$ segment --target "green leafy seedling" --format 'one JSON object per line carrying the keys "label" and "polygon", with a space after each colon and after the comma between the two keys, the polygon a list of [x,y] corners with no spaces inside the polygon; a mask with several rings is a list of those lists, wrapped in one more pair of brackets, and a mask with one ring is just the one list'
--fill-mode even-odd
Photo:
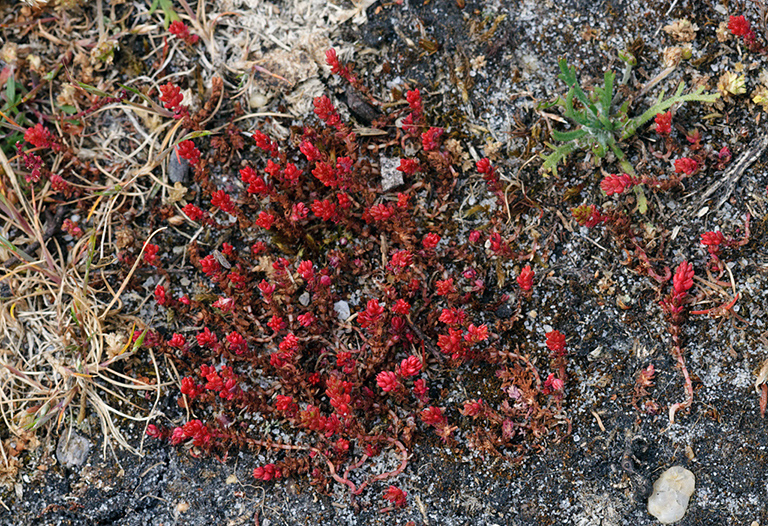
{"label": "green leafy seedling", "polygon": [[149,10],[148,15],[150,16],[156,11],[158,7],[163,11],[164,17],[164,26],[166,30],[173,21],[180,20],[178,15],[173,8],[173,4],[172,0],[153,0]]}
{"label": "green leafy seedling", "polygon": [[[542,109],[561,105],[565,117],[573,123],[573,130],[563,132],[554,130],[551,137],[562,145],[546,144],[552,151],[541,156],[544,160],[541,170],[544,175],[548,173],[557,174],[557,166],[576,150],[587,150],[592,152],[596,159],[603,159],[609,151],[614,154],[624,172],[635,176],[634,170],[618,143],[632,137],[639,128],[660,113],[679,103],[690,102],[711,103],[718,99],[719,94],[703,94],[703,87],[699,87],[689,94],[683,94],[684,84],[680,83],[674,95],[664,100],[663,90],[654,104],[638,117],[628,118],[629,101],[625,101],[618,106],[614,92],[615,73],[609,70],[605,72],[603,85],[592,88],[588,94],[581,87],[576,76],[575,67],[569,67],[566,58],[561,58],[558,63],[561,72],[558,76],[569,88],[564,99],[561,95],[554,102],[543,105]],[[634,58],[626,53],[619,56],[626,64],[623,78],[628,79],[628,72],[634,64]],[[644,202],[645,196],[637,195]]]}

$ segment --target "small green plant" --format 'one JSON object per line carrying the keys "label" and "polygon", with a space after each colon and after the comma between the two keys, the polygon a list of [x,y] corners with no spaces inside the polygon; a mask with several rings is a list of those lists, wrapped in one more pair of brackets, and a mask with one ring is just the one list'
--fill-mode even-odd
{"label": "small green plant", "polygon": [[[615,71],[605,71],[603,86],[595,86],[588,95],[578,83],[574,67],[569,67],[566,59],[562,58],[559,62],[561,73],[558,77],[568,85],[569,89],[565,97],[559,97],[553,102],[543,105],[544,108],[560,106],[564,109],[564,116],[574,123],[574,129],[564,132],[553,130],[552,137],[562,144],[557,146],[547,143],[553,151],[548,154],[542,154],[544,161],[541,171],[545,174],[550,172],[556,175],[557,165],[571,153],[579,149],[590,150],[597,159],[603,159],[610,150],[616,156],[623,171],[630,175],[635,175],[634,169],[626,159],[623,151],[619,147],[617,143],[634,135],[639,128],[660,113],[665,111],[675,104],[692,101],[711,103],[718,98],[719,94],[703,94],[703,88],[699,87],[687,95],[683,95],[684,83],[680,83],[674,95],[665,100],[663,91],[653,105],[638,117],[628,118],[629,100],[617,107],[614,92]],[[627,54],[618,55],[626,65],[622,84],[628,79],[628,74],[636,63],[635,58]],[[577,100],[579,107],[574,107]]]}
{"label": "small green plant", "polygon": [[153,0],[148,13],[149,16],[153,15],[158,8],[159,7],[162,11],[164,15],[164,26],[167,30],[171,23],[180,19],[173,8],[173,2],[170,0]]}
{"label": "small green plant", "polygon": [[15,144],[23,138],[23,127],[28,122],[25,114],[19,111],[19,106],[24,96],[23,89],[23,85],[19,84],[11,72],[6,82],[4,92],[0,93],[0,104],[2,104],[2,108],[0,108],[0,127],[9,128],[14,131],[11,132],[0,141],[0,146],[3,152],[7,155],[11,154],[15,148]]}

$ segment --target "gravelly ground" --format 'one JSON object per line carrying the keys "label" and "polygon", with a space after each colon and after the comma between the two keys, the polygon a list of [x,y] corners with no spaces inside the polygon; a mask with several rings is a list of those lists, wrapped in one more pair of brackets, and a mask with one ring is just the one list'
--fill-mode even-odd
{"label": "gravelly ground", "polygon": [[[659,373],[652,395],[664,409],[683,397],[682,380],[671,357],[666,327],[649,279],[636,276],[619,263],[623,256],[599,230],[565,229],[554,213],[528,224],[557,238],[549,263],[551,271],[536,290],[533,302],[541,308],[523,324],[530,337],[543,342],[543,333],[553,326],[568,335],[572,370],[565,407],[573,421],[573,436],[516,466],[501,459],[478,457],[461,443],[450,449],[433,442],[419,445],[397,482],[409,495],[408,509],[383,515],[378,512],[380,490],[367,492],[352,504],[342,488],[331,498],[315,496],[304,480],[255,484],[249,474],[256,460],[246,454],[226,461],[192,459],[169,446],[148,442],[144,459],[118,453],[121,468],[96,445],[84,466],[72,470],[52,465],[44,447],[26,460],[19,486],[23,496],[7,493],[2,498],[11,511],[0,511],[0,524],[232,524],[349,524],[540,525],[656,525],[645,508],[652,481],[670,465],[683,465],[695,473],[697,485],[688,513],[679,525],[768,524],[768,420],[760,417],[753,381],[768,351],[761,339],[768,302],[766,235],[766,168],[761,158],[742,178],[732,198],[716,209],[718,193],[702,215],[696,197],[719,176],[711,170],[681,192],[654,195],[652,205],[660,212],[652,219],[680,231],[666,252],[675,264],[686,257],[703,267],[704,253],[697,244],[699,234],[716,226],[727,232],[741,226],[748,211],[754,216],[751,241],[730,260],[734,280],[743,297],[737,308],[744,322],[696,317],[686,324],[684,336],[689,368],[694,376],[695,403],[670,426],[666,413],[641,417],[629,404],[635,376],[651,362]],[[660,68],[660,49],[672,43],[660,27],[685,16],[700,26],[693,57],[706,58],[698,68],[683,66],[663,85],[669,89],[679,77],[717,75],[742,60],[754,84],[767,59],[739,54],[735,43],[716,44],[714,29],[733,12],[710,2],[612,1],[469,3],[461,11],[453,0],[368,8],[369,21],[361,26],[343,25],[337,37],[352,43],[360,55],[358,69],[373,71],[380,57],[402,56],[398,73],[441,92],[430,100],[447,116],[459,111],[468,117],[460,122],[478,151],[490,136],[503,144],[503,170],[517,175],[529,187],[543,194],[536,164],[523,168],[525,138],[509,138],[514,116],[531,117],[533,99],[543,100],[565,90],[556,77],[557,58],[565,54],[583,78],[600,78],[605,67],[616,66],[616,51],[642,38],[645,47],[638,74],[652,77]],[[728,144],[737,159],[763,131],[754,119],[759,110],[743,103],[730,112],[730,121],[716,120],[706,130],[708,140],[720,146]],[[557,192],[584,181],[594,186],[596,178],[574,161],[548,189]],[[494,36],[486,41],[469,35],[472,19],[506,14]],[[486,56],[485,66],[474,68],[466,100],[451,73],[480,55]],[[439,51],[429,55],[407,44],[418,39],[421,33],[442,43]],[[462,400],[466,386],[449,386],[446,404]],[[690,105],[678,115],[693,124],[703,111]],[[629,309],[617,307],[617,297],[628,297]]]}

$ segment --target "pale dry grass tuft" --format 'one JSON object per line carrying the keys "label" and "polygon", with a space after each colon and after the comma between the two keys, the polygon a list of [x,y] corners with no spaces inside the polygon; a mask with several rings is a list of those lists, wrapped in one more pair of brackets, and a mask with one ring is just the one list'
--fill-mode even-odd
{"label": "pale dry grass tuft", "polygon": [[[131,343],[131,327],[137,325],[137,319],[108,310],[108,301],[115,298],[114,291],[92,287],[91,279],[110,264],[96,258],[96,232],[84,237],[68,251],[68,259],[61,250],[51,254],[45,242],[40,243],[37,257],[22,252],[9,238],[10,231],[23,232],[29,240],[44,239],[44,232],[37,213],[41,202],[26,199],[7,160],[1,160],[14,191],[14,205],[8,195],[0,195],[0,239],[4,244],[0,257],[5,262],[14,252],[23,262],[11,270],[3,269],[0,280],[13,294],[0,302],[0,417],[10,432],[19,437],[26,431],[40,429],[49,422],[55,422],[56,426],[82,424],[90,409],[97,417],[105,437],[104,448],[112,441],[137,454],[139,450],[130,445],[117,423],[116,418],[146,423],[152,415],[149,408],[136,405],[133,401],[135,392],[152,391],[156,401],[160,395],[161,383],[149,384],[119,372],[119,364],[139,353],[139,346]],[[159,372],[154,356],[150,355],[158,379]]]}
{"label": "pale dry grass tuft", "polygon": [[[13,171],[17,163],[0,152],[0,263],[15,262],[0,269],[0,436],[22,437],[46,428],[61,433],[66,427],[85,426],[97,421],[104,438],[104,449],[114,444],[141,455],[145,425],[158,415],[155,410],[165,383],[161,379],[167,369],[159,366],[152,353],[131,342],[133,330],[145,328],[139,317],[143,301],[134,292],[132,311],[125,307],[123,293],[137,266],[126,273],[116,266],[115,223],[126,209],[147,210],[149,199],[158,193],[165,198],[173,188],[152,174],[171,150],[177,128],[162,107],[138,95],[118,104],[107,105],[82,117],[83,129],[80,133],[62,134],[55,108],[64,103],[84,111],[83,102],[117,93],[119,73],[78,50],[70,74],[51,78],[49,103],[58,131],[78,160],[91,162],[102,175],[96,180],[80,176],[77,168],[69,170],[71,186],[81,189],[78,199],[67,201],[46,186],[33,188],[24,184],[21,176]],[[58,225],[43,224],[43,212],[55,206],[68,216],[88,209],[87,217],[80,217],[86,235],[61,247],[55,235]],[[103,25],[75,25],[77,30],[52,25],[45,36],[53,49],[70,41],[101,42],[107,37]],[[131,421],[141,425],[141,444],[131,444],[125,434]],[[50,164],[55,171],[67,170],[65,157],[58,153]],[[0,447],[0,470],[10,470],[13,460]],[[159,80],[145,77],[133,81],[158,88]],[[134,32],[158,31],[156,26],[135,26]],[[55,52],[42,56],[55,64]]]}

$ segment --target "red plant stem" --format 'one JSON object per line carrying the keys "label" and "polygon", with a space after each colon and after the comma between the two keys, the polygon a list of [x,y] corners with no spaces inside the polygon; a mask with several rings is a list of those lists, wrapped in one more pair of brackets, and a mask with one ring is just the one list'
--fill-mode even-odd
{"label": "red plant stem", "polygon": [[361,465],[362,466],[365,461],[369,458],[367,454],[363,454],[363,456],[355,463],[350,465],[346,468],[343,476],[345,479],[348,478],[349,472],[352,470],[358,469]]}
{"label": "red plant stem", "polygon": [[656,272],[652,266],[650,259],[643,248],[637,242],[633,241],[633,245],[635,246],[635,253],[645,266],[647,274],[659,283],[665,283],[672,277],[671,269],[665,265],[663,269],[664,274],[663,275]]}
{"label": "red plant stem", "polygon": [[403,472],[407,466],[408,454],[404,445],[399,440],[387,439],[393,443],[400,450],[402,457],[400,465],[394,470],[390,472],[380,474],[375,476],[360,486],[355,494],[359,494],[368,484],[396,476]]}
{"label": "red plant stem", "polygon": [[740,293],[737,293],[733,300],[729,302],[718,307],[714,307],[706,310],[690,311],[690,314],[694,314],[698,315],[703,314],[709,314],[713,313],[718,314],[723,314],[731,309],[740,298]]}
{"label": "red plant stem", "polygon": [[[356,469],[362,465],[369,457],[364,454],[358,462],[346,469],[343,477],[337,474],[335,466],[320,449],[313,447],[278,443],[262,440],[246,438],[245,440],[250,444],[267,448],[290,450],[300,450],[311,451],[322,457],[326,461],[331,475],[334,480],[349,487],[352,495],[359,495],[369,484],[392,477],[396,476],[403,472],[407,465],[408,457],[408,453],[405,447],[399,440],[391,438],[383,439],[394,445],[399,449],[402,456],[401,463],[395,470],[377,475],[364,482],[358,487],[351,481],[347,477],[351,469]],[[218,434],[223,437],[227,435],[223,433]]]}
{"label": "red plant stem", "polygon": [[[338,475],[332,463],[326,457],[326,462],[328,463],[331,475],[333,479],[340,483],[348,486],[353,495],[359,495],[369,484],[392,477],[396,476],[403,472],[407,464],[408,456],[406,448],[399,440],[388,438],[386,440],[396,446],[400,451],[402,455],[402,459],[400,465],[394,470],[390,472],[379,474],[364,482],[358,487],[353,482],[346,478],[351,467],[346,469],[343,477]],[[362,458],[363,461],[368,458],[366,454]],[[357,465],[361,465],[360,460]]]}
{"label": "red plant stem", "polygon": [[[331,462],[326,457],[326,461],[329,467],[330,473],[333,479],[340,483],[348,486],[352,494],[356,494],[356,488],[355,484],[348,479],[347,478],[343,478],[336,474],[335,468]],[[364,458],[366,457],[364,454]]]}
{"label": "red plant stem", "polygon": [[679,346],[674,346],[673,353],[677,359],[678,365],[681,370],[685,380],[685,388],[687,395],[685,402],[678,402],[669,407],[669,414],[670,424],[674,424],[674,419],[675,415],[678,410],[687,408],[692,405],[693,397],[693,391],[692,382],[686,366],[682,350]]}
{"label": "red plant stem", "polygon": [[742,240],[734,243],[738,247],[746,245],[749,241],[750,237],[750,227],[749,225],[751,217],[751,213],[747,213],[745,218],[744,235]]}

